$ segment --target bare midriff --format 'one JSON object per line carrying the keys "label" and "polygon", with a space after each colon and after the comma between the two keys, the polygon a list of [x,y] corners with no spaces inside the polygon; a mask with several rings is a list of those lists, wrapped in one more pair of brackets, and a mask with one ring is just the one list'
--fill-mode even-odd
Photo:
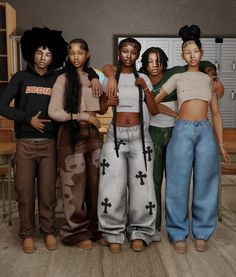
{"label": "bare midriff", "polygon": [[141,124],[140,123],[139,113],[133,112],[117,112],[116,117],[116,125],[122,127],[127,127],[137,125]]}
{"label": "bare midriff", "polygon": [[208,108],[208,104],[209,104],[207,101],[196,99],[192,100],[189,100],[184,102],[181,106],[181,108],[179,114],[179,118],[185,120],[194,121],[198,121],[207,119]]}

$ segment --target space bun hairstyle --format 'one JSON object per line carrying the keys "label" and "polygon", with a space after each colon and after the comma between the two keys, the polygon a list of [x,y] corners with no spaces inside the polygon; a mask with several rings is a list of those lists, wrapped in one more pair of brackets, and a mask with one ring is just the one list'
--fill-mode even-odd
{"label": "space bun hairstyle", "polygon": [[182,48],[183,48],[186,42],[190,41],[194,41],[201,50],[202,48],[202,47],[200,39],[201,30],[200,30],[199,26],[195,25],[191,25],[191,26],[186,25],[181,28],[180,28],[179,32],[179,36],[181,37],[183,41]]}
{"label": "space bun hairstyle", "polygon": [[34,64],[34,56],[35,52],[39,47],[43,47],[43,49],[48,48],[52,54],[52,62],[49,67],[49,69],[62,67],[64,62],[67,55],[67,43],[62,36],[62,31],[52,30],[46,27],[34,27],[31,29],[25,31],[21,38],[20,43],[21,47],[22,55],[25,60],[32,65]]}

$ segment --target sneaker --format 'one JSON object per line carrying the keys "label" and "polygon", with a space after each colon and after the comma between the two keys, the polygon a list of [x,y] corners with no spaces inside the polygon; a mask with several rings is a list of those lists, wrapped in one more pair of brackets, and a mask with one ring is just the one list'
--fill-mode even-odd
{"label": "sneaker", "polygon": [[205,252],[207,249],[207,241],[202,239],[196,239],[195,242],[195,249],[200,252]]}
{"label": "sneaker", "polygon": [[109,250],[113,253],[118,253],[122,251],[122,244],[118,243],[110,243],[109,246]]}
{"label": "sneaker", "polygon": [[131,247],[133,251],[137,252],[141,252],[143,251],[145,246],[144,241],[140,239],[135,239],[137,240],[133,240],[131,243]]}
{"label": "sneaker", "polygon": [[89,239],[82,241],[79,243],[78,242],[78,247],[83,250],[91,250],[93,247],[93,242]]}
{"label": "sneaker", "polygon": [[174,244],[175,251],[180,254],[185,254],[187,250],[187,245],[186,241],[176,241]]}
{"label": "sneaker", "polygon": [[51,234],[48,234],[44,236],[44,241],[45,245],[48,250],[56,250],[58,246],[56,237],[55,236]]}
{"label": "sneaker", "polygon": [[32,238],[27,238],[23,240],[22,244],[22,248],[24,252],[24,253],[29,254],[30,254],[34,253],[37,248]]}

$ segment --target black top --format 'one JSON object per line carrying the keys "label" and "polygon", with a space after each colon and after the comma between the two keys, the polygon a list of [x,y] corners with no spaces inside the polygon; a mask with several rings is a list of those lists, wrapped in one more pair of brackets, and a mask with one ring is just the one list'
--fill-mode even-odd
{"label": "black top", "polygon": [[[15,130],[17,138],[55,138],[56,134],[56,125],[53,120],[44,123],[45,125],[44,133],[42,133],[36,129],[30,124],[31,118],[41,111],[40,119],[49,119],[48,114],[48,107],[53,86],[57,77],[62,73],[62,71],[53,69],[41,76],[34,69],[31,65],[28,65],[27,69],[19,72],[14,75],[3,93],[1,98],[0,109],[0,114],[7,118],[15,121]],[[10,103],[14,98],[14,108]]]}

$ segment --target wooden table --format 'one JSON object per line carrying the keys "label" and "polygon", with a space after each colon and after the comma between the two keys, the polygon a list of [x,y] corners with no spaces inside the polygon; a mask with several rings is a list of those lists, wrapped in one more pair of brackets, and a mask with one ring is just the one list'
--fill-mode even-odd
{"label": "wooden table", "polygon": [[7,165],[8,171],[7,171],[8,189],[8,222],[10,226],[12,223],[12,199],[11,195],[12,185],[11,187],[12,179],[11,173],[12,167],[14,171],[14,165],[13,160],[16,148],[16,143],[0,143],[0,156],[4,156],[7,157]]}

